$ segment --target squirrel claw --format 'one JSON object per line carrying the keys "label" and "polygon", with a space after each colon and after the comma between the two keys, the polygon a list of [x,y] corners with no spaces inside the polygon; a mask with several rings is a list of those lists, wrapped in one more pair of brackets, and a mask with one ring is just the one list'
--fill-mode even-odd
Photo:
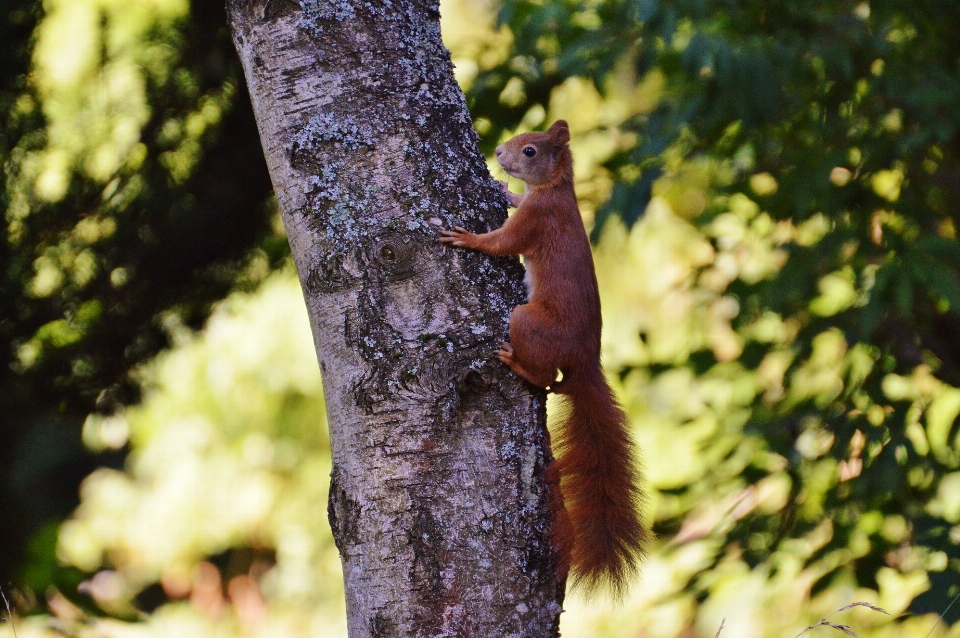
{"label": "squirrel claw", "polygon": [[511,344],[505,342],[501,347],[501,349],[496,352],[497,355],[502,362],[508,364],[512,362],[514,355],[514,350]]}
{"label": "squirrel claw", "polygon": [[517,207],[523,199],[523,195],[516,194],[509,191],[509,184],[505,181],[497,180],[497,183],[502,193],[507,200],[510,207]]}
{"label": "squirrel claw", "polygon": [[444,229],[440,231],[441,236],[436,239],[440,242],[450,244],[457,247],[463,247],[467,245],[467,238],[473,236],[473,233],[461,227],[457,226],[452,229]]}

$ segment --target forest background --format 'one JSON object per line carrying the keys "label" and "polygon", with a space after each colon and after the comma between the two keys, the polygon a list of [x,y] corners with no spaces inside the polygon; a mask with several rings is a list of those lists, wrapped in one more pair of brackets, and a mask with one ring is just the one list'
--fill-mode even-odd
{"label": "forest background", "polygon": [[[960,207],[960,2],[755,2],[624,0],[443,0],[443,33],[487,153],[505,138],[564,117],[571,125],[578,193],[593,240],[604,308],[604,361],[636,429],[653,495],[648,513],[659,539],[629,599],[618,609],[572,597],[563,618],[563,636],[714,636],[725,618],[724,636],[790,636],[851,601],[869,601],[890,615],[859,606],[830,618],[865,636],[925,637],[960,590],[960,250],[956,236]],[[0,109],[5,233],[0,241],[0,584],[18,613],[15,624],[0,621],[0,636],[197,636],[345,636],[340,567],[324,512],[330,464],[320,380],[307,322],[221,3],[216,0],[7,0],[0,24]],[[929,636],[960,635],[950,610]]]}

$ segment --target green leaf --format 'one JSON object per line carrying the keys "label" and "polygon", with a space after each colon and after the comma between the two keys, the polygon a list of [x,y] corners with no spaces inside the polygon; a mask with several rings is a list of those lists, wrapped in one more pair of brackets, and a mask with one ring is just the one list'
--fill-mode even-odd
{"label": "green leaf", "polygon": [[950,434],[957,418],[960,413],[960,388],[946,387],[935,397],[926,411],[927,437],[932,451],[939,457],[947,456]]}

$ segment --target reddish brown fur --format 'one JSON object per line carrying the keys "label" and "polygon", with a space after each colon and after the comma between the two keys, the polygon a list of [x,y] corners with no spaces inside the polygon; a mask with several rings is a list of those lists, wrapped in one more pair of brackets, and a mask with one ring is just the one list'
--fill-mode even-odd
{"label": "reddish brown fur", "polygon": [[[528,274],[529,301],[513,310],[509,324],[510,340],[498,353],[502,361],[527,381],[563,395],[566,406],[556,450],[558,458],[549,474],[555,480],[559,477],[562,504],[554,503],[556,518],[554,537],[564,571],[568,565],[575,585],[591,592],[606,584],[619,598],[639,566],[648,533],[639,514],[643,496],[627,419],[604,377],[600,363],[600,303],[592,255],[575,197],[568,127],[562,119],[545,132],[519,135],[496,148],[498,160],[508,173],[523,180],[528,187],[524,196],[506,194],[517,210],[499,230],[477,235],[460,228],[444,232],[440,241],[493,254],[523,254]],[[533,148],[533,158],[523,152]],[[559,370],[563,379],[555,384]]]}

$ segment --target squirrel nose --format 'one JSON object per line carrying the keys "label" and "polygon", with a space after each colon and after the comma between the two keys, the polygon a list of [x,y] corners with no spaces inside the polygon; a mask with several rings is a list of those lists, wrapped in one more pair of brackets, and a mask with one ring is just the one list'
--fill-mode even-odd
{"label": "squirrel nose", "polygon": [[503,150],[503,145],[501,144],[496,147],[495,152],[496,156],[498,157],[502,154]]}

